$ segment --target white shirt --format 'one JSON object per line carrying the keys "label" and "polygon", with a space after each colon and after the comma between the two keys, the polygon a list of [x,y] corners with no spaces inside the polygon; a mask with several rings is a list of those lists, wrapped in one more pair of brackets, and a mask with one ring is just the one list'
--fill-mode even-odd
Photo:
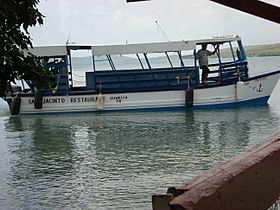
{"label": "white shirt", "polygon": [[213,53],[208,50],[204,50],[200,49],[200,51],[199,49],[195,56],[196,59],[199,59],[199,65],[200,67],[204,66],[208,66],[208,56],[213,55],[211,54]]}

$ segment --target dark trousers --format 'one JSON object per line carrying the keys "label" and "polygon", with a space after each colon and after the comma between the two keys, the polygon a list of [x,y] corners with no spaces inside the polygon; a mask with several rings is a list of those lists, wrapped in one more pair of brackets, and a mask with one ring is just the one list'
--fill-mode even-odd
{"label": "dark trousers", "polygon": [[207,82],[207,78],[210,71],[208,67],[204,65],[204,66],[201,67],[202,71],[202,82],[205,82],[203,83]]}

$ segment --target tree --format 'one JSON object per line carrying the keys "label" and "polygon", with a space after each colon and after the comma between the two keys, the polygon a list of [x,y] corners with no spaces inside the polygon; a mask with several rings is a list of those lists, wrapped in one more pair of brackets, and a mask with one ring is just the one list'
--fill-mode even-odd
{"label": "tree", "polygon": [[34,56],[28,52],[28,48],[32,46],[31,38],[28,29],[38,24],[43,25],[43,16],[37,8],[39,0],[0,0],[0,97],[5,97],[5,92],[11,88],[11,83],[15,83],[16,79],[24,79],[33,81],[36,84],[45,85],[49,77],[49,72],[41,67],[39,60]]}

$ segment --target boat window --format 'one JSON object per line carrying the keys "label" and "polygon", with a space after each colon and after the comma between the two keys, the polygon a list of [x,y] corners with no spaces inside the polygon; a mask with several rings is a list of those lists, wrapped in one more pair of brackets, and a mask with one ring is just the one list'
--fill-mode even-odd
{"label": "boat window", "polygon": [[221,63],[233,62],[233,61],[237,60],[237,58],[235,54],[236,48],[237,50],[237,45],[235,45],[238,43],[235,43],[235,44],[230,42],[227,42],[219,45],[221,46],[219,47],[220,51]]}
{"label": "boat window", "polygon": [[170,57],[167,53],[167,55],[164,53],[149,53],[151,54],[147,54],[147,56],[149,60],[149,62],[151,66],[151,68],[162,68],[171,67],[171,65],[168,59],[168,56],[170,59]]}
{"label": "boat window", "polygon": [[186,67],[190,66],[194,66],[194,54],[193,50],[189,50],[187,51],[182,51],[182,57],[184,64]]}
{"label": "boat window", "polygon": [[81,49],[79,50],[71,50],[71,58],[72,78],[72,84],[70,84],[74,87],[79,86],[84,86],[85,84],[85,72],[90,71],[94,70],[93,69],[92,53],[91,50],[87,50]]}
{"label": "boat window", "polygon": [[232,57],[234,61],[242,60],[241,59],[240,54],[240,50],[238,46],[237,42],[231,42],[232,53]]}
{"label": "boat window", "polygon": [[175,67],[182,67],[182,64],[180,58],[178,54],[178,52],[169,52],[168,54],[174,68]]}
{"label": "boat window", "polygon": [[[209,57],[209,63],[210,67],[212,65],[216,65],[220,63],[220,58],[219,49],[214,55],[210,56]],[[213,52],[215,50],[215,46],[211,44],[208,44],[207,46],[207,50],[210,50],[208,51]],[[220,50],[222,46],[222,45],[220,43],[219,48]]]}
{"label": "boat window", "polygon": [[240,50],[237,40],[236,42],[232,42],[232,46],[234,59],[236,61],[240,61],[244,58],[241,57],[243,57],[241,52],[241,48]]}
{"label": "boat window", "polygon": [[141,68],[145,69],[149,69],[149,67],[144,55],[145,54],[140,53],[140,54],[135,55],[138,57],[139,62],[141,66]]}
{"label": "boat window", "polygon": [[[151,66],[151,68],[167,68],[182,67],[182,63],[179,56],[178,52],[169,52],[166,52],[162,53],[151,53],[147,54],[148,59]],[[181,55],[181,56],[183,60],[183,55],[180,51]]]}
{"label": "boat window", "polygon": [[107,56],[105,55],[102,55],[98,56],[94,56],[95,70],[96,71],[103,71],[112,70],[112,68],[110,64],[110,61],[109,61]]}
{"label": "boat window", "polygon": [[[141,64],[136,54],[129,54],[121,55],[117,54],[119,55],[111,55],[111,58],[113,62],[116,69],[119,70],[125,70],[138,69],[142,69]],[[144,65],[143,63],[144,59],[142,62],[142,65]]]}
{"label": "boat window", "polygon": [[67,68],[67,61],[66,61],[64,56],[60,57],[49,57],[45,56],[47,57],[41,57],[40,60],[41,63],[44,68],[50,70],[48,71],[52,71],[54,74],[58,74],[61,70],[63,68]]}

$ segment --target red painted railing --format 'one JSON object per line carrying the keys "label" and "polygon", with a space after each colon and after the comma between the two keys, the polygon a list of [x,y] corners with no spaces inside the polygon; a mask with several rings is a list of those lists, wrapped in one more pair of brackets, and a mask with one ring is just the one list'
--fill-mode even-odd
{"label": "red painted railing", "polygon": [[153,196],[153,210],[207,210],[211,209],[220,210],[265,210],[272,206],[280,197],[280,133],[279,133],[251,149],[245,153],[241,154],[195,178],[190,182],[178,187],[173,187],[168,189],[167,194]]}
{"label": "red painted railing", "polygon": [[259,17],[278,23],[280,23],[280,8],[276,6],[269,4],[268,3],[256,0],[209,0],[229,7],[230,7]]}

